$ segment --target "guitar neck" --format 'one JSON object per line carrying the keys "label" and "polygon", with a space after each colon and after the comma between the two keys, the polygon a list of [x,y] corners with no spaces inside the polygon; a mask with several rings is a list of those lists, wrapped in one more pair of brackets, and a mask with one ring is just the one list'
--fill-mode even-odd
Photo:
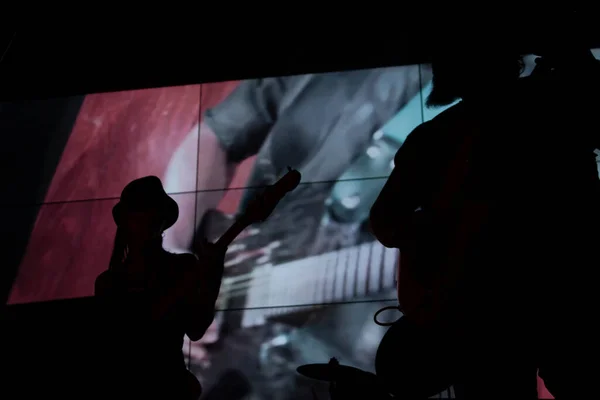
{"label": "guitar neck", "polygon": [[236,238],[239,235],[248,227],[248,224],[241,219],[237,219],[231,226],[217,241],[215,245],[222,248],[227,248]]}
{"label": "guitar neck", "polygon": [[[251,284],[247,291],[245,307],[251,309],[244,313],[242,326],[249,327],[263,324],[269,317],[292,313],[312,308],[314,304],[322,304],[342,302],[363,298],[378,294],[395,286],[395,273],[398,260],[398,250],[385,248],[377,242],[372,242],[274,266],[268,265],[255,267],[251,275]],[[225,282],[226,291],[235,290],[237,280],[235,277]]]}
{"label": "guitar neck", "polygon": [[264,188],[261,195],[257,197],[247,205],[245,212],[242,217],[238,218],[234,223],[219,239],[215,244],[222,248],[227,248],[245,228],[254,222],[263,221],[268,217],[275,208],[281,199],[289,192],[295,189],[299,185],[301,178],[301,173],[288,167],[288,172],[275,183]]}

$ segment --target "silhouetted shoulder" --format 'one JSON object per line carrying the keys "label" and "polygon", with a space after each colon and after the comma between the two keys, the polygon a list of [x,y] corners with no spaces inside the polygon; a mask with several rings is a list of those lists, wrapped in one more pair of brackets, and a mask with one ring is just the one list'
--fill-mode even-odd
{"label": "silhouetted shoulder", "polygon": [[463,120],[465,113],[465,108],[462,102],[461,102],[445,110],[432,119],[421,124],[414,129],[408,136],[403,144],[400,148],[395,157],[395,165],[401,164],[401,159],[411,158],[415,157],[424,158],[422,153],[419,157],[418,153],[439,147],[443,141],[439,141],[448,134],[457,122]]}
{"label": "silhouetted shoulder", "polygon": [[413,131],[413,134],[421,136],[425,140],[435,139],[440,135],[446,134],[449,130],[449,128],[454,128],[456,123],[464,121],[469,109],[467,105],[462,101],[441,112],[432,119],[422,124]]}
{"label": "silhouetted shoulder", "polygon": [[463,119],[467,110],[467,104],[463,101],[461,101],[456,104],[452,106],[441,112],[432,119],[421,125],[426,125],[430,129],[438,128],[445,125],[458,120]]}

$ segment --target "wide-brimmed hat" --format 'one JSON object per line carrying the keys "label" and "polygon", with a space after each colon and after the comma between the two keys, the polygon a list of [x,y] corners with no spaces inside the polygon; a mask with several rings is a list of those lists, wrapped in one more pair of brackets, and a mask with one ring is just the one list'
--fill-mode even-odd
{"label": "wide-brimmed hat", "polygon": [[129,183],[123,190],[119,201],[114,207],[112,211],[114,221],[119,226],[128,211],[155,210],[160,214],[164,221],[163,229],[165,230],[174,225],[178,218],[179,210],[177,203],[165,192],[161,180],[155,176],[147,176],[135,180]]}

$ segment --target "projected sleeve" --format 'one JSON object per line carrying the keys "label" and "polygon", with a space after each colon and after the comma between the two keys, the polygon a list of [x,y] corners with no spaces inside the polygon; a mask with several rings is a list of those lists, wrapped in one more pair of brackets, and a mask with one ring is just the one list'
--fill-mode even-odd
{"label": "projected sleeve", "polygon": [[239,162],[257,153],[263,144],[276,120],[281,101],[284,95],[284,81],[279,78],[267,78],[243,81],[225,100],[215,107],[206,111],[203,120],[214,132],[219,139],[231,162]]}

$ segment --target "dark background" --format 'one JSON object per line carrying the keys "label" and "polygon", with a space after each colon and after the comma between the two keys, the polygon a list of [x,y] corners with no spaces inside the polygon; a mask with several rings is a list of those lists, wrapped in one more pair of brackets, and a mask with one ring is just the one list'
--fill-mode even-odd
{"label": "dark background", "polygon": [[[158,30],[92,32],[0,32],[0,52],[12,43],[0,65],[0,101],[7,100],[40,98],[144,88],[306,73],[380,67],[423,63],[429,61],[432,48],[442,37],[452,36],[445,30],[469,28],[477,35],[477,27],[468,26],[470,22],[479,19],[477,14],[468,15],[468,23],[459,19],[454,23],[444,21],[435,28],[429,27],[440,19],[439,15],[424,14],[419,25],[411,25],[406,21],[390,26],[375,23],[373,28],[347,23],[336,26],[325,33],[313,30],[305,35],[289,27],[289,32],[278,32],[274,25],[270,35],[254,33],[250,26],[240,26],[230,35],[226,26],[216,35],[206,35],[196,30],[170,29],[166,32]],[[504,18],[498,9],[491,16],[480,16],[482,26],[493,17],[494,27],[487,29],[488,36],[500,41],[512,41],[525,54],[533,53],[536,48],[560,40],[561,32],[574,29],[563,23],[566,10],[537,12],[519,10],[519,15]],[[590,48],[600,47],[600,36],[597,32],[595,12],[580,12],[576,22],[578,35],[584,38]],[[492,50],[482,41],[482,51]],[[257,26],[265,21],[253,21]]]}
{"label": "dark background", "polygon": [[[244,42],[212,39],[201,44],[191,32],[159,33],[98,35],[83,33],[1,32],[0,47],[0,132],[3,136],[1,201],[5,227],[19,226],[17,233],[3,228],[0,243],[13,247],[24,245],[37,211],[36,205],[42,201],[53,171],[60,157],[60,151],[64,146],[84,94],[89,93],[186,84],[235,79],[422,63],[428,61],[432,42],[425,37],[393,30],[387,34],[375,32],[367,38],[361,33],[361,40],[372,45],[355,46],[355,39],[345,36],[343,30],[335,37],[293,42],[289,39],[285,48],[273,42],[282,38],[245,37]],[[89,299],[73,300],[5,307],[1,314],[1,340],[3,395],[12,398],[33,398],[37,396],[77,396],[81,398],[93,398],[94,384],[91,371],[94,358],[89,342],[102,341],[102,332],[94,319],[93,302]],[[521,31],[522,52],[529,53],[547,37],[535,29]],[[21,102],[28,102],[27,129],[11,136],[13,128],[2,121],[16,120]],[[4,305],[14,272],[4,267],[0,275],[0,304]],[[30,158],[31,166],[21,177],[10,173],[11,161],[24,156]],[[38,137],[32,142],[33,132],[40,131],[58,132],[53,137]],[[589,47],[600,47],[600,38],[589,35]],[[26,199],[11,198],[16,189],[25,195]],[[18,265],[18,260],[3,260],[2,265]]]}

